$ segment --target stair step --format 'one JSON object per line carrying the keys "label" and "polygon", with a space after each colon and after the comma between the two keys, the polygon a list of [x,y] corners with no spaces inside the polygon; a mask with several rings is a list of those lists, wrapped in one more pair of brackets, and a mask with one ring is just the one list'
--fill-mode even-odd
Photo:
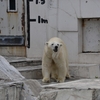
{"label": "stair step", "polygon": [[[71,77],[75,79],[86,78],[92,79],[96,78],[100,78],[100,72],[99,65],[95,64],[69,64],[69,68]],[[29,79],[32,79],[30,78],[35,79],[41,79],[42,77],[42,73],[41,69],[42,71],[42,66],[40,65],[38,66],[29,66],[21,67],[17,68],[21,73],[23,76]]]}
{"label": "stair step", "polygon": [[18,70],[25,78],[30,79],[41,79],[42,77],[41,66],[26,66],[24,67],[19,67],[17,68]]}
{"label": "stair step", "polygon": [[19,72],[20,70],[20,72],[29,71],[41,69],[41,66],[28,66],[24,67],[21,67],[17,68]]}
{"label": "stair step", "polygon": [[90,78],[91,79],[96,78],[100,78],[100,68],[98,64],[69,64],[69,67],[71,76],[72,76],[76,78]]}
{"label": "stair step", "polygon": [[38,59],[29,58],[23,57],[5,57],[10,64],[17,68],[20,67],[30,66],[34,66],[41,65],[41,58],[40,60]]}

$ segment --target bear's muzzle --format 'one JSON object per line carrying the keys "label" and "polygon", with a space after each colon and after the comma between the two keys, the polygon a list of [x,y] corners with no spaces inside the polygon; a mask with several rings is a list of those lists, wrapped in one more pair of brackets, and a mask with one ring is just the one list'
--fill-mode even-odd
{"label": "bear's muzzle", "polygon": [[58,46],[55,46],[54,50],[52,51],[57,52],[58,50]]}

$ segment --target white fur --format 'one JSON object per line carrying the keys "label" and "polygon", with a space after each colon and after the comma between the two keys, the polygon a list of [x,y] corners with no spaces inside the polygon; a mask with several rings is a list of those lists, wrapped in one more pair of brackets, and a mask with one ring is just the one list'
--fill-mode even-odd
{"label": "white fur", "polygon": [[[50,76],[58,82],[64,82],[66,77],[70,77],[69,73],[68,60],[67,50],[65,45],[64,42],[59,38],[55,37],[53,38],[52,38],[45,44],[43,57],[42,62],[42,70],[43,78],[43,82],[49,82],[50,80]],[[54,49],[57,48],[56,50]]]}

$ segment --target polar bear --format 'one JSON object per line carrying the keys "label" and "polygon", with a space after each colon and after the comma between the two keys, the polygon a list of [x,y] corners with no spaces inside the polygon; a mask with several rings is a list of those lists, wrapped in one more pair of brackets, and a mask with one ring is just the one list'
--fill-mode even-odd
{"label": "polar bear", "polygon": [[66,77],[70,78],[69,71],[68,60],[68,56],[66,47],[64,43],[60,38],[54,37],[52,38],[47,42],[45,44],[43,56],[42,61],[42,68],[43,80],[41,81],[46,82],[50,82],[50,75],[51,77],[52,78],[56,80],[56,81],[62,83],[60,82],[64,82]]}

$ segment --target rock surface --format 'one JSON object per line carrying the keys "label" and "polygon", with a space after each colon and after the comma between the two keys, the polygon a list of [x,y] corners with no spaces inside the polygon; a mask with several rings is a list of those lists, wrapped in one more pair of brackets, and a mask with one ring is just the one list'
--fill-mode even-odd
{"label": "rock surface", "polygon": [[21,100],[36,100],[38,96],[42,90],[42,88],[40,84],[37,80],[27,79],[29,80],[24,80],[23,83],[23,89],[21,93]]}
{"label": "rock surface", "polygon": [[0,100],[20,100],[20,94],[22,90],[22,82],[9,82],[2,80],[0,82]]}
{"label": "rock surface", "polygon": [[0,79],[8,80],[15,81],[21,80],[25,78],[20,74],[18,70],[11,65],[9,63],[3,56],[0,56]]}
{"label": "rock surface", "polygon": [[44,88],[42,92],[40,94],[37,100],[100,100],[100,79],[83,79],[81,80],[73,81],[69,82],[54,84],[48,85],[44,85],[43,88]]}
{"label": "rock surface", "polygon": [[0,80],[1,78],[0,83],[0,100],[36,100],[38,95],[39,95],[40,91],[41,93],[42,88],[38,81],[36,80],[29,79],[29,80],[24,78],[16,68],[15,68],[11,65],[9,63],[3,56],[0,56]]}

